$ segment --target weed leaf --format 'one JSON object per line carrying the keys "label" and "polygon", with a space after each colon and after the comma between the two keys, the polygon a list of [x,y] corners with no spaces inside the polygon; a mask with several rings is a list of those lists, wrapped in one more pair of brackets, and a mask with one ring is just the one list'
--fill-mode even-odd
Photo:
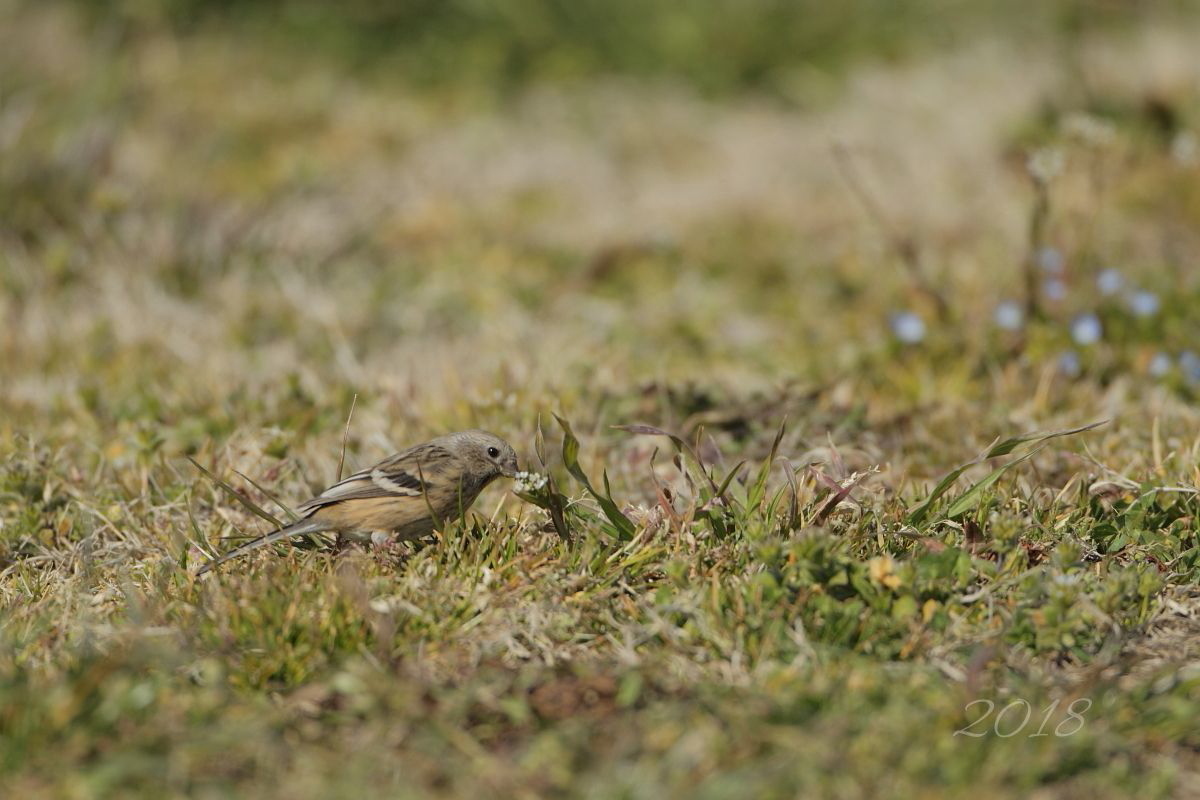
{"label": "weed leaf", "polygon": [[[1106,424],[1107,419],[1080,427],[1049,432],[1035,432],[1010,438],[991,446],[979,457],[954,469],[940,480],[928,498],[909,514],[906,521],[910,525],[917,525],[925,520],[936,503],[950,488],[966,470],[988,459],[1010,454],[1018,447],[1029,442],[1043,443],[1055,438],[1081,433]],[[1036,450],[1021,458],[1002,466],[974,486],[950,508],[956,509],[965,501],[972,503],[977,501],[979,493],[991,485],[1009,468],[1029,458]],[[948,511],[946,516],[952,517],[957,515]],[[981,486],[984,482],[988,482],[986,486]],[[961,514],[965,508],[956,513]],[[979,492],[975,491],[979,486]]]}

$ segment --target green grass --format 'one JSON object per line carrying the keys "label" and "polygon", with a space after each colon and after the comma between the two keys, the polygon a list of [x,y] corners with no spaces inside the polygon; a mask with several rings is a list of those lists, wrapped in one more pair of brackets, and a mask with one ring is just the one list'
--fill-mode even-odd
{"label": "green grass", "polygon": [[[505,103],[468,105],[312,54],[210,16],[182,29],[152,21],[127,36],[105,37],[71,5],[0,5],[0,789],[3,797],[212,796],[1191,797],[1200,785],[1200,594],[1196,326],[1200,237],[1192,19],[961,51],[914,50],[909,65],[862,64],[854,47],[843,53],[844,86],[819,113],[763,104],[731,76],[713,101],[672,85],[616,87],[590,66],[564,87],[516,72]],[[275,548],[194,579],[199,562],[267,525],[188,462],[189,457],[262,507],[298,503],[335,478],[345,433],[349,468],[442,432],[474,426],[496,430],[551,483],[520,498],[500,485],[432,540],[386,552]],[[1021,299],[1035,244],[1062,255],[1065,297],[1045,297],[1017,332],[991,323],[997,302]],[[1065,156],[1038,212],[1024,160],[1039,147]],[[1096,287],[1106,266],[1161,301],[1149,315]],[[924,320],[922,341],[904,345],[888,327],[898,311]],[[1072,341],[1072,319],[1094,313],[1104,332],[1092,345]],[[673,79],[704,90],[705,80],[671,67]]]}
{"label": "green grass", "polygon": [[1194,12],[1194,0],[1160,0],[1132,5],[1095,0],[1056,0],[1050,3],[1027,0],[853,0],[834,4],[808,0],[692,0],[682,3],[665,0],[510,0],[502,3],[467,0],[356,2],[334,6],[309,0],[136,0],[118,3],[78,1],[99,29],[130,36],[164,28],[183,32],[239,30],[271,44],[331,58],[350,70],[381,71],[414,87],[510,96],[534,83],[585,80],[603,77],[681,82],[704,94],[723,95],[752,91],[779,101],[808,104],[825,100],[847,67],[864,58],[894,60],[987,34],[1017,39],[1068,36],[1126,24],[1142,15]]}

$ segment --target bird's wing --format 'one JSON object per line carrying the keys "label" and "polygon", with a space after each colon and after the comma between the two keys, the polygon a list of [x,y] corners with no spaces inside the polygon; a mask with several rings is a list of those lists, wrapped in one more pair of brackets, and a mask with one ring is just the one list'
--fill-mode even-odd
{"label": "bird's wing", "polygon": [[319,495],[300,505],[297,510],[303,514],[308,514],[322,507],[351,500],[396,496],[403,497],[421,497],[449,466],[454,457],[449,451],[435,445],[421,445],[392,456],[367,469],[355,473],[326,489]]}

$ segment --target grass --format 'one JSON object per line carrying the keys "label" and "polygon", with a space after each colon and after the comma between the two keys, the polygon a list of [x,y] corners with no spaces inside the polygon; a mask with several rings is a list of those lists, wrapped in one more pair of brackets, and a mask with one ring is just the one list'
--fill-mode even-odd
{"label": "grass", "polygon": [[805,0],[701,0],[687,3],[603,0],[511,0],[501,3],[449,0],[438,2],[345,2],[335,10],[312,0],[169,0],[99,3],[77,0],[77,6],[110,35],[131,36],[162,29],[183,32],[240,30],[274,46],[335,57],[337,64],[355,71],[384,72],[414,89],[433,88],[439,94],[498,94],[505,98],[527,90],[531,83],[588,81],[598,76],[683,81],[694,90],[717,97],[751,90],[780,102],[807,105],[824,101],[848,66],[864,58],[899,60],[928,48],[971,40],[985,30],[1013,37],[1071,36],[1123,24],[1149,13],[1164,14],[1195,11],[1191,0],[1156,0],[1133,7],[1101,0],[1058,0],[1054,2],[911,0],[902,3],[868,0],[832,4]]}
{"label": "grass", "polygon": [[[452,103],[216,23],[183,32],[160,24],[108,39],[70,5],[0,5],[0,793],[6,796],[479,796],[1188,797],[1200,787],[1197,492],[1197,255],[1195,19],[1146,20],[1046,41],[973,40],[965,52],[923,49],[899,65],[846,60],[837,97],[805,113],[731,90],[705,101],[688,85],[621,86],[590,72],[521,89],[503,103]],[[190,458],[275,515],[334,480],[351,407],[346,467],[365,465],[407,444],[468,425],[494,429],[552,481],[519,497],[500,485],[434,540],[388,552],[277,548],[194,579],[198,562],[266,524],[189,463]],[[1025,312],[1013,326],[992,323],[1006,300]]]}

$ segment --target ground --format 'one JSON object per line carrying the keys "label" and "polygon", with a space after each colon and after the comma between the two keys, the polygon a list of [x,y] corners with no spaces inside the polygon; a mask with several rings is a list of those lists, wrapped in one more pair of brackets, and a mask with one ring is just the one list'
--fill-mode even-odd
{"label": "ground", "polygon": [[[16,797],[189,796],[1006,797],[1184,797],[1200,795],[1200,548],[1197,540],[1200,359],[1195,353],[1200,247],[1200,18],[1174,9],[1051,34],[970,25],[950,42],[908,37],[901,56],[873,57],[874,40],[754,90],[733,73],[642,74],[625,64],[494,84],[403,81],[411,62],[349,61],[320,42],[276,41],[251,22],[185,25],[141,12],[106,22],[88,4],[1,2],[0,19],[0,794]],[[202,560],[270,527],[250,506],[277,518],[346,471],[443,432],[481,426],[505,437],[548,486],[490,487],[467,519],[416,545],[339,552],[280,546],[196,579]]]}

